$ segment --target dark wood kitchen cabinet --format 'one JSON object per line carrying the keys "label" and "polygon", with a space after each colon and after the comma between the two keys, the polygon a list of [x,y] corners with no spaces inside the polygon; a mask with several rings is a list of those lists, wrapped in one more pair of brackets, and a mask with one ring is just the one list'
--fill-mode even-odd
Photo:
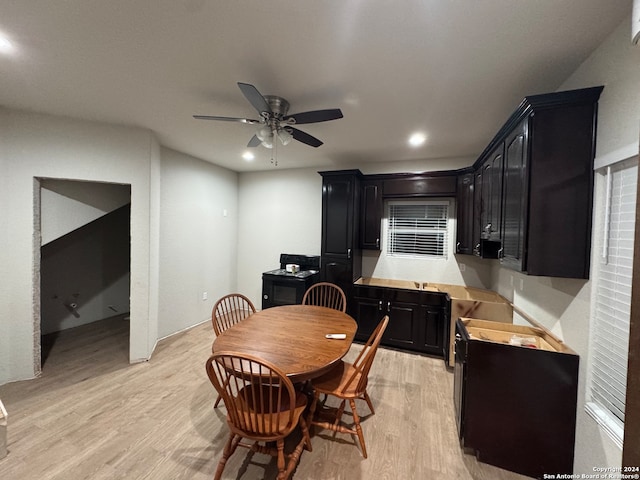
{"label": "dark wood kitchen cabinet", "polygon": [[[527,96],[485,149],[473,166],[474,176],[473,207],[464,202],[458,206],[473,211],[472,254],[487,258],[500,258],[501,265],[530,275],[575,278],[589,278],[593,181],[593,167],[598,99],[604,87],[594,87],[584,89]],[[468,253],[465,248],[456,253]]]}
{"label": "dark wood kitchen cabinet", "polygon": [[482,179],[480,218],[481,231],[480,234],[482,239],[496,241],[500,241],[502,216],[502,195],[503,171],[504,143],[499,143],[487,156],[480,167],[482,171]]}
{"label": "dark wood kitchen cabinet", "polygon": [[338,285],[344,290],[348,302],[352,298],[353,282],[361,276],[361,251],[359,245],[359,222],[360,196],[360,182],[362,175],[358,169],[357,170],[339,171],[319,172],[323,179],[322,192],[322,226],[321,249],[321,279]]}
{"label": "dark wood kitchen cabinet", "polygon": [[358,328],[355,339],[359,341],[366,341],[380,321],[385,315],[389,315],[389,323],[382,339],[382,345],[390,346],[440,356],[444,356],[445,335],[448,330],[448,320],[446,304],[447,298],[445,294],[402,289],[354,285],[354,317],[358,324]]}
{"label": "dark wood kitchen cabinet", "polygon": [[489,206],[493,198],[488,194],[494,190],[491,187],[492,175],[494,175],[494,171],[491,163],[475,170],[474,175],[473,205],[472,208],[473,215],[472,224],[472,247],[471,254],[484,258],[499,258],[500,242],[494,235],[493,239],[489,237],[491,222],[489,215]]}
{"label": "dark wood kitchen cabinet", "polygon": [[365,249],[375,250],[379,251],[381,247],[381,224],[383,213],[382,182],[377,180],[367,180],[362,182],[361,187],[360,238],[360,248]]}
{"label": "dark wood kitchen cabinet", "polygon": [[[456,325],[454,381],[454,404],[460,442],[467,452],[474,453],[479,461],[535,478],[543,478],[544,474],[573,474],[579,358],[575,352],[543,330],[537,328],[473,319],[458,319]],[[535,346],[520,346],[509,343],[513,336],[520,339],[525,338]]]}
{"label": "dark wood kitchen cabinet", "polygon": [[483,169],[477,169],[474,174],[473,219],[473,227],[472,232],[473,244],[472,255],[481,256],[481,243],[482,221],[482,198],[483,176]]}
{"label": "dark wood kitchen cabinet", "polygon": [[595,154],[595,130],[597,115],[597,102],[603,87],[585,89],[526,97],[520,107],[512,117],[505,132],[503,215],[501,265],[532,275],[556,277],[589,278],[593,184],[593,161]]}
{"label": "dark wood kitchen cabinet", "polygon": [[430,172],[419,174],[400,174],[386,175],[382,183],[382,193],[384,197],[391,198],[405,198],[418,197],[441,196],[443,197],[456,195],[457,177],[454,171],[442,171],[438,172]]}
{"label": "dark wood kitchen cabinet", "polygon": [[366,341],[384,315],[390,315],[389,323],[382,339],[381,344],[415,350],[417,346],[419,326],[420,291],[414,291],[377,287],[362,286],[356,285],[354,293],[355,317],[358,324],[358,328],[355,339],[362,341]]}
{"label": "dark wood kitchen cabinet", "polygon": [[444,358],[446,363],[448,360],[449,354],[450,306],[450,299],[445,293],[437,292],[422,292],[421,296],[420,315],[420,329],[418,335],[419,342],[417,346],[419,351]]}
{"label": "dark wood kitchen cabinet", "polygon": [[474,225],[473,206],[474,200],[474,172],[469,172],[458,175],[458,181],[456,203],[457,208],[456,221],[456,253],[463,254],[472,254],[474,245],[473,227]]}
{"label": "dark wood kitchen cabinet", "polygon": [[512,269],[520,271],[524,270],[524,227],[527,215],[526,207],[527,187],[525,174],[527,165],[527,154],[526,143],[528,123],[528,119],[524,119],[506,139],[506,154],[504,170],[504,201],[503,208],[504,214],[503,223],[501,264]]}

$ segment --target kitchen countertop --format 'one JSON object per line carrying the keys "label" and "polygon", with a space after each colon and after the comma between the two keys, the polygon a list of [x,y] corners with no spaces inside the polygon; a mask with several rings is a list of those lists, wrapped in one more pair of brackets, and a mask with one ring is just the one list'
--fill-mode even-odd
{"label": "kitchen countertop", "polygon": [[358,285],[388,288],[394,288],[419,291],[426,291],[447,293],[452,299],[473,300],[486,302],[509,303],[505,298],[493,291],[459,285],[454,285],[432,282],[424,282],[378,278],[374,277],[361,277],[353,284]]}

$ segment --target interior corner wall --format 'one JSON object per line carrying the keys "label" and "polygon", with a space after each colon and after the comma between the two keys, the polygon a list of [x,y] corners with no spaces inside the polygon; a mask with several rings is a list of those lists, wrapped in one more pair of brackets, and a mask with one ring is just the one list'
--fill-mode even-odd
{"label": "interior corner wall", "polygon": [[150,303],[157,292],[152,291],[158,279],[153,267],[152,235],[157,238],[157,197],[152,196],[159,183],[158,164],[159,150],[154,135],[147,130],[24,112],[0,108],[0,195],[2,234],[0,238],[0,265],[2,269],[3,287],[0,291],[0,384],[33,377],[40,372],[33,352],[39,343],[39,304],[34,293],[38,260],[35,253],[41,244],[35,228],[34,179],[40,177],[130,184],[132,201],[131,224],[131,312],[130,361],[138,361],[148,359],[157,338],[157,318],[150,316]]}
{"label": "interior corner wall", "polygon": [[[158,336],[162,338],[211,318],[212,307],[219,297],[235,291],[237,286],[238,216],[238,174],[226,169],[173,150],[161,148],[161,188],[160,201],[161,207],[159,255],[160,275],[158,309]],[[260,234],[253,238],[259,242]]]}
{"label": "interior corner wall", "polygon": [[[585,411],[586,381],[589,364],[589,338],[592,303],[592,288],[591,281],[542,277],[532,277],[501,268],[496,261],[493,270],[493,289],[512,300],[514,304],[558,335],[580,355],[580,365],[574,474],[593,474],[593,467],[614,467],[622,465],[621,450]],[[640,125],[640,47],[632,46],[629,37],[630,19],[626,18],[620,25],[583,63],[558,90],[562,90],[605,85],[599,103],[596,158],[607,156],[618,151],[638,150],[638,140]],[[594,221],[595,227],[602,212],[597,207],[601,200],[604,190],[601,179],[596,174]],[[592,241],[592,271],[596,258],[600,233],[594,228]]]}

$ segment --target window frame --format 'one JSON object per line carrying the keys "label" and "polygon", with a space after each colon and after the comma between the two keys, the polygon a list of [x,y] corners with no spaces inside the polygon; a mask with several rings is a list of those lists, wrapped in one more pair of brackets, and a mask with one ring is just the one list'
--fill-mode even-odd
{"label": "window frame", "polygon": [[[588,368],[586,387],[585,410],[608,434],[618,447],[622,448],[624,436],[624,412],[626,405],[626,396],[628,349],[633,268],[634,232],[637,203],[638,157],[621,161],[598,170],[599,174],[605,173],[604,182],[606,189],[603,210],[598,228],[602,229],[602,249],[596,257],[596,265],[592,288],[595,293],[592,304],[589,335]],[[623,389],[609,388],[621,365],[624,365]],[[610,406],[606,404],[622,403],[622,419]],[[626,327],[626,338],[612,335],[612,328],[623,333]],[[619,172],[622,177],[620,186],[616,188],[614,176]],[[630,276],[623,273],[617,273],[617,269],[631,271]],[[602,294],[606,286],[613,294]],[[624,355],[622,361],[616,361],[615,356]],[[616,372],[610,375],[607,370]],[[612,349],[609,343],[615,343]],[[612,327],[611,321],[617,324]]]}
{"label": "window frame", "polygon": [[[400,199],[393,199],[385,202],[385,225],[386,229],[384,237],[385,241],[384,250],[386,256],[394,258],[408,258],[438,260],[448,260],[450,255],[449,249],[450,239],[452,234],[451,217],[451,201],[447,199],[416,199],[412,200]],[[444,226],[439,228],[437,227],[425,227],[422,232],[414,227],[392,227],[393,221],[392,210],[394,206],[418,206],[425,207],[425,214],[428,207],[432,206],[443,207],[444,218],[439,219]],[[405,229],[408,233],[430,235],[441,235],[440,240],[434,242],[436,251],[438,248],[442,253],[440,254],[434,253],[406,252],[397,251],[393,245],[398,243],[393,240],[394,232]],[[422,245],[428,249],[428,242]]]}

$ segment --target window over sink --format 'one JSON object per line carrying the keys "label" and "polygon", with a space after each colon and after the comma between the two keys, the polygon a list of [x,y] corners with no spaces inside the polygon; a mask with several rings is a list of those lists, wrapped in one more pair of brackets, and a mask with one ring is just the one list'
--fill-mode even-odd
{"label": "window over sink", "polygon": [[450,202],[445,200],[424,200],[420,201],[387,201],[387,218],[386,253],[391,256],[448,258],[449,234],[449,210]]}

